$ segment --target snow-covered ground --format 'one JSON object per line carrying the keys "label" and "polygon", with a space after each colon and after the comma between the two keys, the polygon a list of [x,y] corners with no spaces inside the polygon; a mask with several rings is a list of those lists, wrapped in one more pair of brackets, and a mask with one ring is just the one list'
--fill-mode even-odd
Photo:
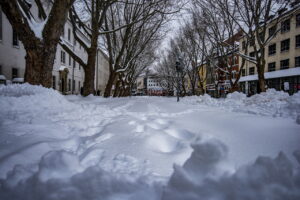
{"label": "snow-covered ground", "polygon": [[114,200],[133,199],[137,200],[212,199],[300,199],[300,93],[290,96],[285,93],[272,90],[249,98],[242,94],[236,93],[230,95],[225,99],[213,99],[206,95],[199,97],[187,97],[177,103],[175,98],[159,97],[103,98],[91,96],[85,98],[78,96],[63,96],[51,89],[24,84],[18,85],[0,86],[0,199],[40,200],[45,199],[57,200],[70,199],[101,199]]}

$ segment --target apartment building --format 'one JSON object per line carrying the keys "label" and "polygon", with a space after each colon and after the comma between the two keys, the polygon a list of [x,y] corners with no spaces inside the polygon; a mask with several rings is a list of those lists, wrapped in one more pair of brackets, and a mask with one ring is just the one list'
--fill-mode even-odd
{"label": "apartment building", "polygon": [[[265,58],[266,62],[265,69],[265,75],[266,83],[268,88],[274,88],[277,90],[283,90],[292,94],[300,90],[300,9],[299,4],[287,10],[284,14],[280,16],[280,21],[275,28],[275,19],[269,23],[267,27],[267,34],[273,34],[275,30],[279,30],[274,38],[269,43],[265,50]],[[246,62],[245,66],[242,70],[242,76],[239,81],[242,91],[247,94],[253,94],[257,93],[258,85],[258,80],[257,71],[255,65],[249,62]],[[253,45],[248,48],[249,56],[254,57]],[[240,47],[240,52],[244,52],[246,48],[242,45]],[[241,37],[240,44],[243,43],[245,39]]]}
{"label": "apartment building", "polygon": [[[18,40],[18,36],[13,29],[5,15],[2,11],[0,6],[0,73],[2,81],[0,82],[6,82],[7,84],[19,82],[20,83],[24,82],[25,64],[25,60],[26,52],[23,47],[22,42]],[[58,44],[52,74],[52,87],[64,94],[80,94],[83,86],[84,78],[84,69]],[[95,67],[96,71],[95,76],[95,90],[99,94],[103,93],[109,74],[108,58],[99,48],[97,55],[97,62]],[[87,54],[84,49],[75,39],[73,35],[73,28],[70,20],[67,20],[61,38],[67,46],[71,49],[80,57],[85,61],[87,61]],[[91,43],[82,31],[78,30],[77,35],[87,44]],[[32,3],[31,11],[35,15],[37,12],[36,5]]]}
{"label": "apartment building", "polygon": [[147,95],[154,96],[152,95],[157,96],[164,95],[165,91],[164,90],[160,85],[159,81],[156,75],[154,74],[150,74],[152,75],[148,75],[146,80],[147,82]]}

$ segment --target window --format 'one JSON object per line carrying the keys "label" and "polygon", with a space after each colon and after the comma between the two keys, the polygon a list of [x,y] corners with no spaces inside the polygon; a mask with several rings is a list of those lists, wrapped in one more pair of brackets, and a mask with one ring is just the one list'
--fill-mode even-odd
{"label": "window", "polygon": [[300,25],[300,14],[297,14],[296,17],[296,27],[299,27]]}
{"label": "window", "polygon": [[64,28],[64,26],[62,32],[62,37],[64,37],[65,33]]}
{"label": "window", "polygon": [[300,48],[300,35],[297,35],[296,38],[296,48]]}
{"label": "window", "polygon": [[281,60],[280,63],[280,69],[288,69],[289,67],[289,59],[285,59],[287,60]]}
{"label": "window", "polygon": [[75,70],[76,66],[76,62],[73,58],[73,67]]}
{"label": "window", "polygon": [[79,63],[79,70],[81,70],[81,65]]}
{"label": "window", "polygon": [[12,79],[15,78],[19,77],[18,76],[18,69],[16,68],[12,68]]}
{"label": "window", "polygon": [[2,11],[0,7],[0,42],[2,39]]}
{"label": "window", "polygon": [[275,25],[270,28],[269,29],[269,37],[274,35],[276,32],[276,30],[277,26]]}
{"label": "window", "polygon": [[275,71],[276,63],[274,62],[270,63],[268,65],[268,70],[269,72],[274,71]]}
{"label": "window", "polygon": [[246,70],[244,69],[242,69],[242,76],[245,76],[246,74]]}
{"label": "window", "polygon": [[0,75],[2,75],[2,66],[0,64]]}
{"label": "window", "polygon": [[70,54],[69,55],[69,66],[73,65],[72,64],[72,58]]}
{"label": "window", "polygon": [[254,67],[250,67],[249,70],[249,75],[254,75],[255,69]]}
{"label": "window", "polygon": [[68,91],[71,91],[71,79],[68,79]]}
{"label": "window", "polygon": [[71,41],[71,29],[69,27],[68,32],[68,40]]}
{"label": "window", "polygon": [[276,44],[271,44],[273,45],[269,45],[268,50],[268,55],[270,56],[271,55],[275,55],[276,53]]}
{"label": "window", "polygon": [[300,67],[300,56],[296,57],[295,58],[295,67]]}
{"label": "window", "polygon": [[65,57],[66,56],[64,51],[61,51],[61,63],[64,63],[64,65],[66,60]]}
{"label": "window", "polygon": [[79,80],[78,85],[78,90],[80,93],[81,88],[81,84]]}
{"label": "window", "polygon": [[17,33],[13,28],[13,39],[12,43],[13,41],[13,46],[19,46],[19,42]]}
{"label": "window", "polygon": [[56,77],[54,75],[52,78],[52,88],[55,89],[56,89]]}
{"label": "window", "polygon": [[282,33],[286,32],[290,30],[290,19],[288,19],[286,20],[281,23],[281,33]]}
{"label": "window", "polygon": [[281,41],[281,52],[288,51],[290,47],[290,39],[286,39],[286,40]]}
{"label": "window", "polygon": [[249,56],[254,58],[255,56],[255,52],[251,52],[250,51]]}

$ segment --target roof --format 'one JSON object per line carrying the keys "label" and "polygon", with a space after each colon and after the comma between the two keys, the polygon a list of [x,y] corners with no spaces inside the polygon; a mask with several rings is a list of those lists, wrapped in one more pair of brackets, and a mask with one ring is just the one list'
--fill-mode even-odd
{"label": "roof", "polygon": [[[265,77],[265,79],[269,79],[283,77],[295,76],[300,75],[300,67],[295,67],[297,68],[292,68],[288,69],[275,71],[271,72],[266,72],[264,73]],[[258,80],[258,76],[256,73],[255,75],[245,76],[240,78],[239,82],[243,82],[250,81]]]}

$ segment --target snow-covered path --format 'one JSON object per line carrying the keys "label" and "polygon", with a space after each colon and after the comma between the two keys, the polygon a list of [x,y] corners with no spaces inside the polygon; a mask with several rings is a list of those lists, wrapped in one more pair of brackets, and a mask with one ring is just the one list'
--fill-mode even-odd
{"label": "snow-covered path", "polygon": [[[67,178],[83,172],[93,166],[98,166],[102,169],[117,176],[136,177],[147,177],[147,181],[157,181],[166,184],[173,171],[173,164],[183,165],[190,156],[193,150],[191,144],[201,140],[217,139],[223,143],[228,151],[228,155],[220,163],[220,168],[224,171],[233,173],[243,165],[253,163],[258,156],[265,156],[274,157],[281,151],[285,153],[292,162],[296,163],[296,159],[291,154],[300,147],[300,128],[293,117],[287,117],[282,113],[280,117],[276,117],[263,110],[263,114],[257,114],[260,107],[239,110],[233,102],[232,105],[233,109],[200,102],[198,97],[188,97],[177,103],[175,98],[159,97],[102,98],[90,96],[85,98],[77,96],[62,96],[53,91],[48,92],[38,88],[35,95],[11,95],[4,90],[0,100],[1,111],[0,131],[0,178],[7,184],[14,185],[37,173],[40,180],[45,181],[55,178]],[[272,106],[269,110],[273,113]],[[29,86],[29,91],[33,90]]]}
{"label": "snow-covered path", "polygon": [[[109,99],[94,100],[91,105],[103,106],[117,114],[107,121],[99,137],[102,144],[98,145],[103,149],[109,149],[108,156],[110,159],[121,152],[125,155],[135,158],[140,161],[145,160],[151,170],[156,174],[163,176],[169,176],[173,171],[173,162],[182,165],[190,155],[192,151],[189,144],[199,137],[216,137],[225,143],[229,148],[229,156],[227,164],[230,170],[243,164],[254,161],[257,155],[271,156],[274,157],[280,150],[290,154],[299,147],[300,136],[299,131],[299,126],[293,120],[284,118],[276,118],[268,116],[257,116],[257,115],[226,111],[216,108],[200,105],[196,105],[186,101],[177,103],[175,98],[153,97],[131,97],[133,98]],[[74,97],[68,97],[69,100],[82,105],[82,98]]]}

